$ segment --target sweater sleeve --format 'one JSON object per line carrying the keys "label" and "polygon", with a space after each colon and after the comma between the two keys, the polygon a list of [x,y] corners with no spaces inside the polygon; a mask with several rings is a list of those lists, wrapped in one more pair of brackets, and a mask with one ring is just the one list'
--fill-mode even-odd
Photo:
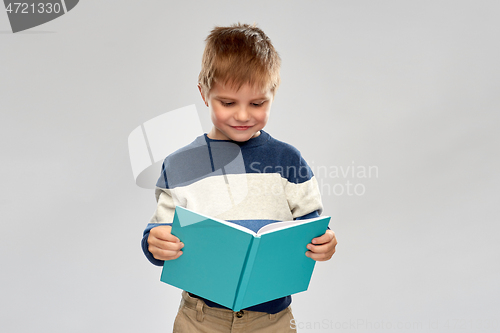
{"label": "sweater sleeve", "polygon": [[[323,210],[320,191],[317,181],[312,171],[306,161],[300,156],[298,171],[295,178],[288,177],[289,179],[286,190],[287,198],[294,220],[302,220],[315,218],[320,216]],[[329,226],[326,228],[330,229]]]}
{"label": "sweater sleeve", "polygon": [[[318,211],[315,211],[308,214],[295,218],[295,220],[302,220],[315,218],[321,216],[318,213]],[[326,227],[328,228],[326,229],[331,230],[329,226]]]}
{"label": "sweater sleeve", "polygon": [[149,261],[155,265],[159,266],[163,265],[164,261],[162,260],[155,259],[152,253],[148,249],[149,245],[147,241],[149,236],[150,230],[155,227],[163,225],[172,225],[175,210],[175,206],[170,189],[158,188],[155,190],[155,194],[157,202],[157,207],[155,212],[143,233],[141,244],[142,249],[146,257]]}
{"label": "sweater sleeve", "polygon": [[288,181],[286,182],[285,189],[286,198],[291,212],[294,219],[303,219],[316,217],[322,214],[323,208],[318,183],[309,166],[299,153],[295,162],[294,161],[295,168],[291,170],[287,176]]}

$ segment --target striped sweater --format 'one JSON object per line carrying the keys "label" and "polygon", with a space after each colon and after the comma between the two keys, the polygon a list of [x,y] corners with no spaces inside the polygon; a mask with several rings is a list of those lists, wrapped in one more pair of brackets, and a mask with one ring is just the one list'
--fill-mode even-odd
{"label": "striped sweater", "polygon": [[[182,206],[202,214],[229,221],[256,231],[263,226],[273,222],[318,217],[322,211],[321,197],[316,179],[311,170],[297,149],[290,145],[275,139],[261,129],[261,134],[244,142],[211,139],[205,134],[198,137],[190,144],[169,155],[164,161],[161,174],[156,186],[155,194],[158,205],[155,212],[143,234],[142,247],[147,258],[155,265],[163,265],[163,261],[155,259],[148,249],[147,239],[152,228],[161,225],[171,225],[176,205]],[[250,307],[246,310],[276,313],[287,307],[291,302],[291,295],[282,298]],[[221,307],[221,305],[205,300],[208,306]]]}

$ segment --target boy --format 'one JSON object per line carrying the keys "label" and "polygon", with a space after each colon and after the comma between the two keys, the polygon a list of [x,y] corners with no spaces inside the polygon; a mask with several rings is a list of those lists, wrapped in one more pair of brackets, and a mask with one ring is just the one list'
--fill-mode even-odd
{"label": "boy", "polygon": [[[255,231],[264,225],[278,221],[313,218],[322,213],[322,205],[318,185],[308,165],[294,147],[273,138],[263,130],[268,120],[272,102],[280,82],[279,72],[281,59],[265,33],[255,26],[238,24],[228,27],[215,27],[207,38],[198,85],[202,98],[209,110],[213,126],[210,132],[198,137],[189,145],[168,156],[165,160],[155,193],[158,204],[156,211],[145,231],[142,242],[143,251],[153,264],[163,265],[164,260],[174,260],[181,256],[184,244],[170,232],[175,206],[179,205],[209,216],[213,216],[242,225]],[[184,291],[182,295],[181,305],[174,324],[174,332],[293,332],[290,322],[293,318],[290,307],[291,295],[257,305],[235,312],[220,305]],[[337,242],[333,231],[327,230],[325,234],[312,240],[305,255],[317,261],[329,260],[335,251]]]}

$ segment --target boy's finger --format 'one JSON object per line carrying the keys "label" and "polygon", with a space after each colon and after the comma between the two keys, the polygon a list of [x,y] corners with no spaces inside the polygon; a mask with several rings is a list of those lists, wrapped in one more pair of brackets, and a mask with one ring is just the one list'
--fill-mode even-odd
{"label": "boy's finger", "polygon": [[152,247],[150,251],[156,259],[161,260],[173,260],[177,258],[181,255],[182,255],[182,251],[174,251],[164,250],[157,248]]}
{"label": "boy's finger", "polygon": [[163,251],[172,252],[177,252],[181,250],[184,246],[183,242],[177,243],[158,241],[154,241],[149,243],[148,249],[151,253]]}
{"label": "boy's finger", "polygon": [[329,249],[329,244],[324,244],[316,245],[308,244],[307,246],[308,250],[314,253],[324,253],[328,251]]}
{"label": "boy's finger", "polygon": [[153,234],[155,237],[165,241],[172,242],[180,242],[179,238],[171,234],[171,226],[159,226],[152,229],[151,228],[150,234]]}
{"label": "boy's finger", "polygon": [[179,243],[180,241],[180,239],[174,235],[170,234],[172,233],[168,233],[163,235],[162,235],[161,239],[168,242],[175,243]]}
{"label": "boy's finger", "polygon": [[178,251],[184,247],[184,243],[180,242],[163,242],[161,248],[163,248],[165,250]]}
{"label": "boy's finger", "polygon": [[306,251],[306,256],[316,261],[325,261],[330,259],[331,257],[332,256],[326,253],[314,253],[310,251]]}
{"label": "boy's finger", "polygon": [[170,250],[177,251],[184,247],[184,243],[180,242],[174,242],[162,240],[162,239],[152,236],[148,238],[148,244],[155,247],[166,250]]}
{"label": "boy's finger", "polygon": [[314,238],[312,241],[313,244],[322,244],[330,242],[333,238],[335,238],[334,232],[330,230],[327,230],[322,236]]}

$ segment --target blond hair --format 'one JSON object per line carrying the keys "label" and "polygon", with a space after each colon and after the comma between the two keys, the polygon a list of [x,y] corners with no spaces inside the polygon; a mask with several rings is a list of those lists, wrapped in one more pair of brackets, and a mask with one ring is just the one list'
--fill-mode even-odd
{"label": "blond hair", "polygon": [[198,80],[204,95],[206,96],[215,82],[238,89],[246,83],[263,91],[270,90],[274,95],[280,83],[280,70],[281,60],[270,40],[265,33],[255,25],[242,24],[238,23],[227,27],[215,27],[206,39],[206,46],[203,54],[202,65]]}

